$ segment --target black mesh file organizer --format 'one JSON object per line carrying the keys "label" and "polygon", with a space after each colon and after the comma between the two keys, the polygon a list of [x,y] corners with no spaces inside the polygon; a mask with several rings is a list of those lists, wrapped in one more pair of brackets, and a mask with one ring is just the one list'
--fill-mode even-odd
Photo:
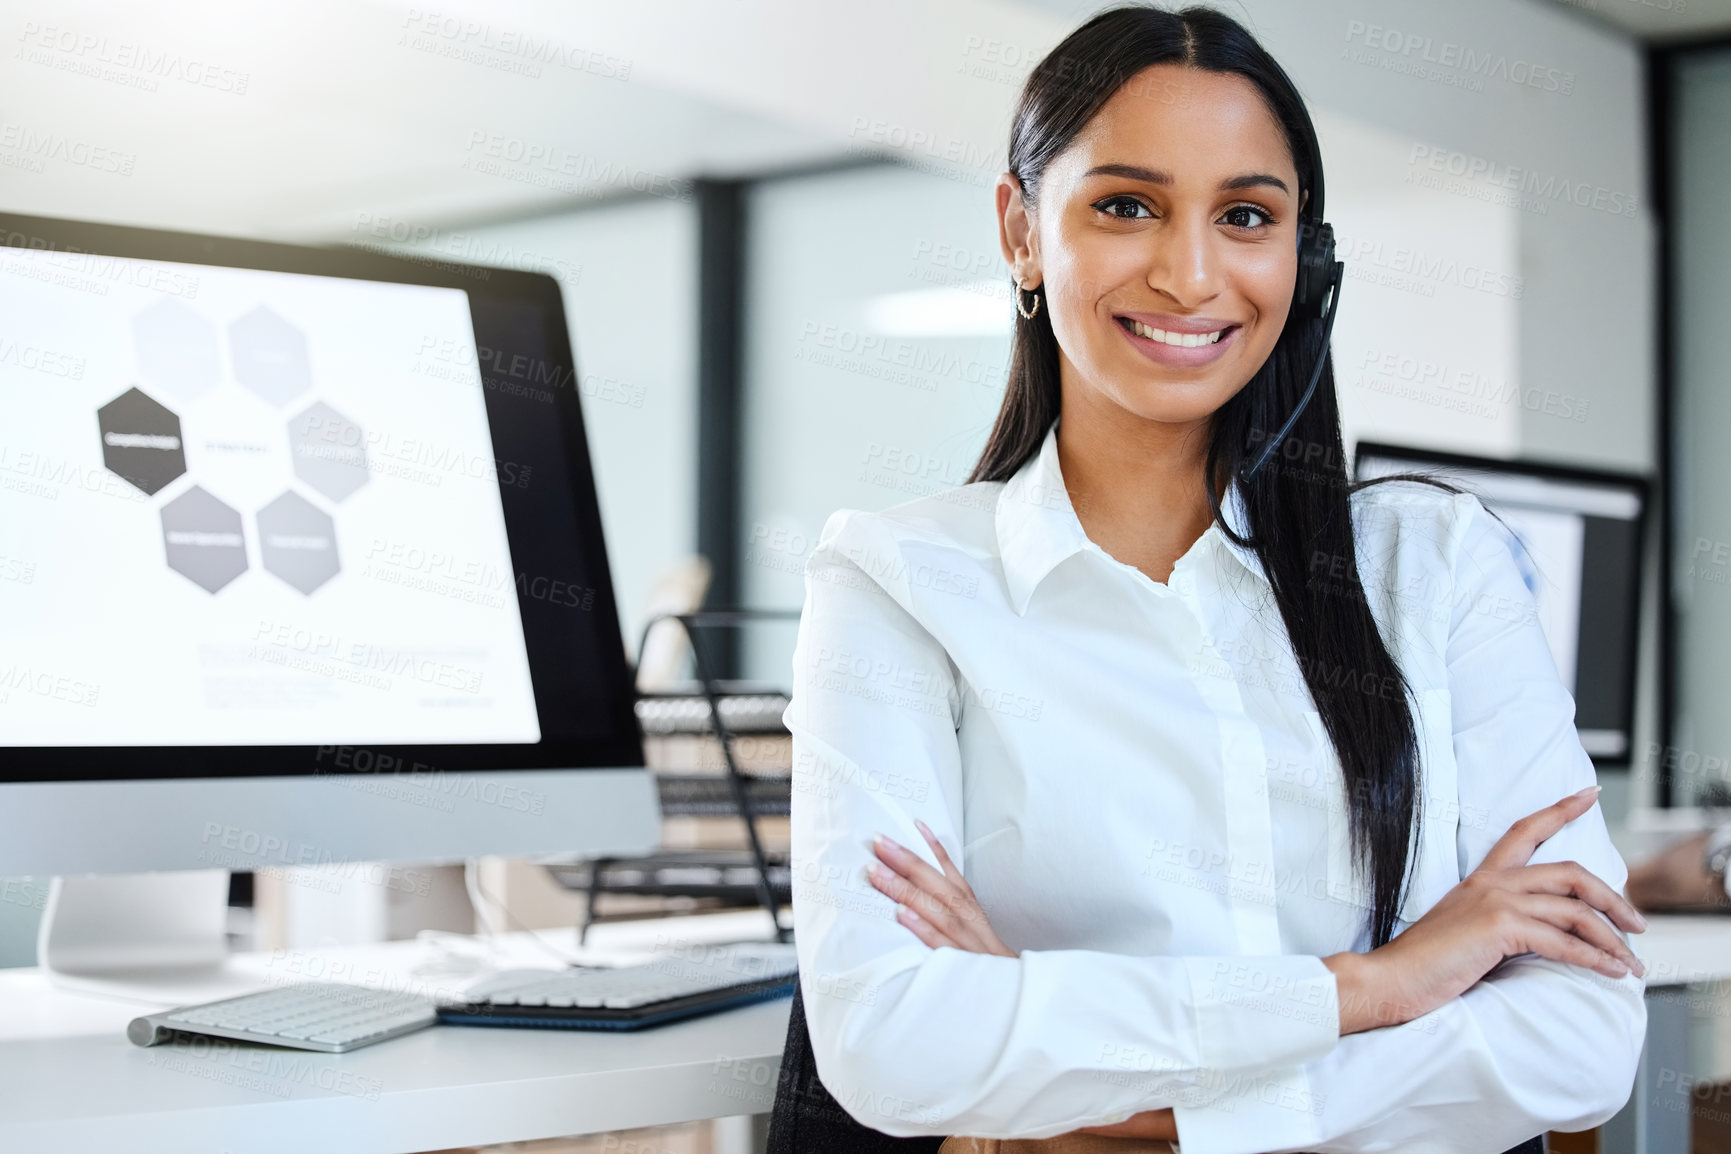
{"label": "black mesh file organizer", "polygon": [[729,717],[737,720],[763,713],[763,702],[731,699],[706,658],[697,629],[710,626],[735,627],[755,622],[799,619],[800,610],[737,608],[656,615],[645,624],[637,651],[641,654],[650,630],[664,619],[677,622],[690,639],[702,700],[700,710],[717,738],[726,767],[723,776],[704,778],[660,778],[657,783],[665,815],[740,816],[747,836],[747,849],[667,850],[639,857],[609,858],[547,866],[560,885],[587,893],[586,914],[578,935],[581,942],[597,917],[596,904],[602,893],[709,899],[722,905],[760,905],[769,913],[778,941],[790,941],[793,928],[780,924],[779,909],[791,903],[791,868],[786,854],[764,851],[756,818],[789,813],[791,783],[747,774],[740,767]]}

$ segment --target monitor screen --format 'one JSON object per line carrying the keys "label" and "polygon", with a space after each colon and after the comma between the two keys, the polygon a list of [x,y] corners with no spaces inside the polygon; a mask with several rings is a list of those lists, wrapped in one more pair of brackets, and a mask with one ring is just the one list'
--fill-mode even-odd
{"label": "monitor screen", "polygon": [[115,776],[321,772],[414,762],[458,769],[641,765],[623,655],[557,286],[537,274],[422,264],[355,250],[320,250],[4,217],[9,238],[0,255],[0,497],[0,738],[13,781]]}
{"label": "monitor screen", "polygon": [[1513,554],[1529,592],[1561,679],[1576,701],[1576,726],[1585,750],[1601,763],[1624,763],[1630,756],[1637,653],[1641,558],[1647,486],[1642,477],[1467,456],[1362,442],[1356,447],[1355,474],[1360,480],[1400,472],[1422,472],[1474,492],[1511,529]]}

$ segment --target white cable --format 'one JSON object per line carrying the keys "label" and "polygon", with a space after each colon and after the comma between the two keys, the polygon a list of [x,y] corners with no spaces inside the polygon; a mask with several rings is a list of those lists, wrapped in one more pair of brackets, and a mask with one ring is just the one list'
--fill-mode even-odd
{"label": "white cable", "polygon": [[464,865],[465,888],[475,912],[485,927],[490,948],[497,949],[496,937],[502,932],[495,926],[491,911],[495,907],[506,920],[513,923],[542,949],[565,966],[580,968],[598,968],[594,964],[580,961],[550,943],[537,931],[515,916],[503,902],[486,893],[480,882],[477,859],[466,859]]}
{"label": "white cable", "polygon": [[494,922],[490,906],[483,893],[479,880],[479,863],[477,859],[471,858],[464,860],[464,883],[473,911],[483,927],[484,934],[490,939],[496,937],[499,931]]}

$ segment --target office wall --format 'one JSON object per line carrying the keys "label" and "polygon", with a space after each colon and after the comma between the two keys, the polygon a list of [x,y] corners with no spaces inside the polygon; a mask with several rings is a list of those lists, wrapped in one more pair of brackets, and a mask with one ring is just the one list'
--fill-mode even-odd
{"label": "office wall", "polygon": [[[1227,7],[1252,27],[1306,93],[1323,142],[1329,206],[1349,269],[1336,336],[1336,369],[1348,437],[1642,471],[1654,466],[1653,222],[1645,200],[1642,58],[1633,43],[1561,7],[1532,0],[1459,0],[1453,3],[1258,0]],[[881,508],[961,482],[979,453],[1001,397],[1009,327],[1008,273],[999,257],[989,185],[1002,166],[1004,139],[951,151],[971,164],[909,148],[899,169],[853,169],[762,184],[750,201],[744,596],[753,604],[800,605],[800,565],[829,512],[838,507]],[[993,44],[991,27],[957,51],[958,64],[996,92],[1006,111],[1033,61],[1095,6],[1051,0],[1029,6],[1064,18],[1050,42]],[[764,635],[749,649],[748,674],[785,681],[791,638]],[[1635,749],[1644,750],[1654,730],[1651,629],[1640,675]],[[1629,775],[1605,774],[1607,813],[1620,813],[1628,801]],[[1473,70],[1426,63],[1468,51],[1488,63]],[[949,296],[906,294],[945,287]]]}
{"label": "office wall", "polygon": [[627,648],[635,647],[650,586],[669,565],[695,550],[695,444],[696,220],[689,200],[646,198],[587,207],[577,211],[439,232],[419,240],[414,246],[459,260],[547,271],[559,279],[566,306],[608,552]]}
{"label": "office wall", "polygon": [[1673,298],[1680,337],[1674,350],[1678,494],[1675,589],[1680,611],[1678,688],[1680,709],[1675,770],[1679,800],[1688,801],[1707,782],[1726,779],[1731,762],[1731,713],[1726,707],[1731,688],[1731,514],[1731,457],[1725,450],[1731,438],[1731,325],[1731,236],[1724,227],[1731,196],[1731,49],[1685,57],[1679,64],[1674,143],[1676,212],[1672,245],[1675,267]]}

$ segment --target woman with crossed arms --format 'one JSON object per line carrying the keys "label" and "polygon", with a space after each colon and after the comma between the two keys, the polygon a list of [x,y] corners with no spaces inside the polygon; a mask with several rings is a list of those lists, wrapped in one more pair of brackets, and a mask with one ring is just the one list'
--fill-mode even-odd
{"label": "woman with crossed arms", "polygon": [[944,1138],[943,1151],[1505,1151],[1546,1132],[1598,1126],[1627,1100],[1644,1034],[1641,966],[1623,937],[1645,923],[1619,893],[1627,873],[1596,806],[1592,767],[1502,527],[1471,494],[1414,480],[1349,485],[1316,272],[1329,269],[1319,146],[1301,96],[1248,31],[1217,11],[1126,7],[1096,15],[1036,66],[1018,103],[995,211],[1020,313],[1004,405],[968,484],[877,513],[839,510],[808,561],[792,703],[794,900],[803,1007],[820,1081],[855,1121],[886,1136]]}

